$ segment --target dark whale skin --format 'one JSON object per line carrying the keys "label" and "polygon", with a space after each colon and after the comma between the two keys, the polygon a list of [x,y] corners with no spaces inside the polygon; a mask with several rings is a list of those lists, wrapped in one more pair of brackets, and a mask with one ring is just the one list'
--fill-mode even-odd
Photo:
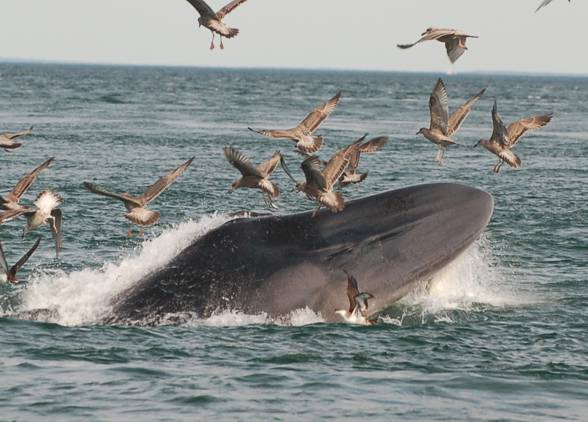
{"label": "dark whale skin", "polygon": [[348,202],[344,211],[335,215],[325,209],[314,219],[309,212],[291,215],[243,218],[230,221],[197,239],[166,266],[142,279],[116,298],[107,322],[122,323],[155,322],[170,314],[187,314],[206,318],[216,311],[231,309],[253,314],[263,312],[273,316],[285,315],[296,309],[308,307],[328,320],[339,320],[333,310],[348,308],[346,269],[358,279],[360,289],[375,295],[370,302],[370,312],[375,313],[388,307],[415,287],[416,283],[429,279],[458,256],[480,236],[493,214],[493,198],[482,190],[459,184],[440,183],[422,185],[395,190]]}

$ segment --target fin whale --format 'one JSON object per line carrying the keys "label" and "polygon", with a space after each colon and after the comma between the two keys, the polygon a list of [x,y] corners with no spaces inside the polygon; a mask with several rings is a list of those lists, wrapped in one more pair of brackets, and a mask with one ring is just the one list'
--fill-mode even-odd
{"label": "fin whale", "polygon": [[324,209],[315,219],[310,212],[284,216],[262,216],[232,220],[197,239],[167,265],[144,278],[116,297],[112,304],[112,312],[105,322],[128,324],[156,324],[169,314],[187,314],[206,318],[216,311],[228,309],[252,313],[264,312],[274,316],[284,315],[296,309],[308,307],[330,321],[340,320],[334,310],[348,307],[346,271],[352,272],[361,284],[363,290],[372,294],[369,311],[372,315],[383,310],[405,295],[420,282],[431,278],[454,259],[478,238],[490,220],[493,210],[493,199],[487,192],[460,184],[436,183],[394,190],[348,202],[343,212],[334,215]]}

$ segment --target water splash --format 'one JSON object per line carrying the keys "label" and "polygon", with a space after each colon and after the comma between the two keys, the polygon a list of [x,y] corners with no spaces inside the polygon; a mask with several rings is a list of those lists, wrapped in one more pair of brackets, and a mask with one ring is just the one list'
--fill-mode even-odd
{"label": "water splash", "polygon": [[[229,218],[222,215],[213,215],[203,217],[196,221],[191,220],[180,224],[166,231],[157,238],[146,240],[138,250],[116,263],[105,263],[101,269],[86,269],[67,274],[61,271],[53,273],[41,273],[35,276],[22,290],[22,301],[17,311],[22,314],[32,313],[34,319],[39,316],[46,321],[68,326],[94,324],[109,313],[112,299],[144,276],[162,267],[197,238],[226,222]],[[50,311],[38,313],[40,309]]]}

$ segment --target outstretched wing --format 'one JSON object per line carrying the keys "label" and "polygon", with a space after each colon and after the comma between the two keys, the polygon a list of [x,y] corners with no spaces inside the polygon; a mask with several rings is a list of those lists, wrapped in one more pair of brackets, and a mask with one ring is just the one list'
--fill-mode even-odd
{"label": "outstretched wing", "polygon": [[9,270],[5,255],[3,250],[1,242],[0,243],[0,266],[5,274],[7,274]]}
{"label": "outstretched wing", "polygon": [[[449,59],[452,64],[456,62],[464,53],[466,49],[460,45],[460,38],[452,38],[446,41],[445,40],[445,45],[447,53]],[[465,44],[465,37],[463,42]]]}
{"label": "outstretched wing", "polygon": [[542,127],[548,124],[551,120],[553,115],[551,114],[540,115],[522,119],[519,120],[510,124],[507,129],[509,143],[511,148],[518,143],[520,139],[527,131]]}
{"label": "outstretched wing", "polygon": [[59,257],[59,253],[61,249],[62,245],[62,211],[56,208],[51,211],[51,214],[53,218],[53,221],[51,225],[51,229],[52,235],[54,239],[56,252],[56,256]]}
{"label": "outstretched wing", "polygon": [[280,152],[276,151],[269,160],[264,162],[257,167],[258,172],[264,177],[268,177],[275,169],[282,160],[282,156]]}
{"label": "outstretched wing", "polygon": [[248,127],[249,130],[263,136],[276,139],[283,138],[294,140],[296,141],[298,139],[295,135],[295,129],[278,130],[268,129],[264,129],[258,130]]}
{"label": "outstretched wing", "polygon": [[310,133],[314,132],[320,125],[334,110],[337,106],[340,100],[342,93],[338,92],[335,96],[330,99],[313,110],[300,124],[298,128],[308,131]]}
{"label": "outstretched wing", "polygon": [[260,172],[249,160],[245,155],[236,150],[231,147],[225,147],[223,150],[226,157],[230,164],[238,170],[244,177],[251,176],[256,176],[262,178],[264,177]]}
{"label": "outstretched wing", "polygon": [[52,157],[47,160],[41,164],[23,178],[18,183],[7,196],[10,201],[18,202],[30,187],[36,179],[41,171],[45,170],[51,163],[55,159]]}
{"label": "outstretched wing", "polygon": [[157,198],[164,191],[172,184],[176,181],[176,179],[182,175],[192,163],[195,157],[193,157],[175,169],[163,176],[156,182],[145,191],[139,198],[144,204],[148,204]]}
{"label": "outstretched wing", "polygon": [[389,138],[385,136],[381,136],[379,137],[373,138],[368,141],[361,144],[359,148],[359,153],[373,153],[379,150],[388,142]]}
{"label": "outstretched wing", "polygon": [[29,211],[27,207],[19,210],[7,210],[9,211],[0,212],[0,224],[3,224],[12,220],[24,214]]}
{"label": "outstretched wing", "polygon": [[349,308],[350,314],[356,308],[357,304],[356,299],[359,294],[358,284],[356,279],[349,273],[346,270],[345,272],[347,275],[348,280],[347,293],[348,298],[350,307]]}
{"label": "outstretched wing", "polygon": [[345,171],[349,164],[350,157],[357,152],[358,146],[357,144],[352,148],[346,148],[340,151],[333,156],[329,161],[325,167],[323,171],[323,175],[325,180],[327,189],[331,189],[334,184],[337,183]]}
{"label": "outstretched wing", "polygon": [[428,28],[422,35],[420,39],[413,43],[409,44],[397,44],[397,47],[403,49],[408,49],[421,42],[435,40],[445,36],[452,35],[456,34],[456,30],[452,29],[446,29]]}
{"label": "outstretched wing", "polygon": [[477,101],[485,94],[486,87],[477,94],[468,99],[463,105],[459,108],[449,117],[448,126],[448,135],[450,136],[459,130],[466,118],[468,117]]}
{"label": "outstretched wing", "polygon": [[508,134],[507,130],[497,110],[497,103],[495,99],[494,104],[492,111],[493,131],[490,141],[497,142],[504,147],[508,147],[509,143]]}
{"label": "outstretched wing", "polygon": [[218,19],[222,20],[225,16],[231,12],[240,5],[246,1],[247,0],[233,0],[217,12],[216,13]]}
{"label": "outstretched wing", "polygon": [[84,182],[83,184],[85,188],[94,193],[99,195],[108,197],[116,199],[137,207],[143,206],[142,202],[137,198],[127,194],[121,194],[110,192],[106,190],[100,186],[96,184],[88,182]]}
{"label": "outstretched wing", "polygon": [[35,252],[39,245],[41,240],[40,236],[35,243],[27,253],[21,257],[18,261],[10,270],[11,273],[15,276],[22,267],[29,259],[34,252]]}
{"label": "outstretched wing", "polygon": [[448,135],[448,98],[445,86],[442,80],[439,78],[429,99],[430,117],[431,117],[430,128],[432,130],[440,130],[444,135]]}
{"label": "outstretched wing", "polygon": [[187,0],[197,11],[202,17],[207,16],[214,16],[216,15],[213,9],[203,0]]}
{"label": "outstretched wing", "polygon": [[7,133],[3,134],[9,139],[12,140],[16,138],[28,135],[32,133],[33,127],[32,125],[30,128],[25,130],[13,133]]}
{"label": "outstretched wing", "polygon": [[327,185],[325,178],[323,175],[321,167],[322,163],[320,159],[315,156],[311,156],[306,159],[302,162],[301,167],[305,175],[307,185],[308,184],[312,184],[316,185],[319,189],[326,189]]}
{"label": "outstretched wing", "polygon": [[539,12],[538,11],[552,2],[552,0],[544,0],[538,7],[535,11],[535,12]]}

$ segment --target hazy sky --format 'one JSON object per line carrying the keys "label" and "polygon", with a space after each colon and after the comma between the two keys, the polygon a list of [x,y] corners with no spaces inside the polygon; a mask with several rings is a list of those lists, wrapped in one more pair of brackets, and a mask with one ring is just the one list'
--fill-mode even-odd
{"label": "hazy sky", "polygon": [[[429,42],[406,51],[397,50],[395,44],[413,42],[427,26],[458,28],[480,36],[477,40],[468,40],[469,51],[456,63],[455,71],[521,71],[575,73],[588,74],[585,27],[588,16],[588,0],[556,0],[538,13],[533,13],[540,0],[249,0],[226,18],[228,25],[240,28],[241,33],[236,39],[226,41],[226,50],[209,52],[210,31],[197,28],[197,12],[184,0],[1,0],[0,58],[113,63],[248,67],[276,67],[448,71],[449,64],[442,44]],[[209,0],[216,11],[229,0]]]}

